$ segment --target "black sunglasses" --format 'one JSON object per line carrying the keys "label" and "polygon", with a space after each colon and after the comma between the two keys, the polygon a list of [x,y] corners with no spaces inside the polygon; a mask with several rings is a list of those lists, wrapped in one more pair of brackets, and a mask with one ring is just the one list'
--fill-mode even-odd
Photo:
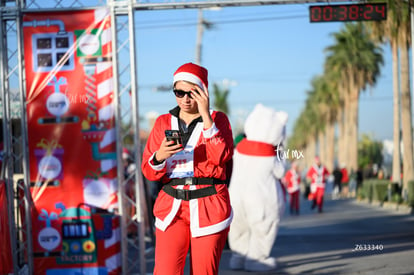
{"label": "black sunglasses", "polygon": [[182,98],[187,94],[189,98],[192,98],[191,93],[192,92],[187,92],[182,90],[176,89],[173,90],[173,91],[176,97],[181,98]]}

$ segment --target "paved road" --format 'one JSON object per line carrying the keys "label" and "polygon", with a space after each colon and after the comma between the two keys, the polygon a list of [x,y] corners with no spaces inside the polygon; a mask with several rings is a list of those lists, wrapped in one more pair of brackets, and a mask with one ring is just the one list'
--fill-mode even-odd
{"label": "paved road", "polygon": [[[229,269],[228,264],[230,253],[229,249],[224,250],[219,275],[253,275],[258,274],[262,275],[285,274],[348,274],[403,275],[414,274],[414,215],[404,212],[400,212],[393,210],[387,210],[379,207],[357,202],[352,199],[342,199],[338,200],[326,200],[323,214],[310,210],[310,201],[301,201],[301,214],[297,216],[290,216],[287,212],[281,223],[278,236],[271,254],[278,259],[278,267],[276,271],[259,273],[240,271],[233,271]],[[154,264],[150,254],[148,258],[147,272],[151,272]],[[367,250],[368,246],[377,250]],[[187,267],[185,274],[189,274]]]}
{"label": "paved road", "polygon": [[[225,251],[221,265],[221,275],[264,274],[364,274],[404,275],[414,274],[414,215],[407,214],[359,203],[351,199],[344,200],[329,200],[325,202],[324,212],[320,214],[309,209],[310,203],[306,201],[301,202],[301,216],[286,215],[281,224],[278,236],[271,254],[278,258],[278,269],[273,272],[252,273],[231,271],[228,267],[228,259],[231,251]],[[368,251],[367,245],[378,250]],[[356,247],[361,251],[355,251]]]}

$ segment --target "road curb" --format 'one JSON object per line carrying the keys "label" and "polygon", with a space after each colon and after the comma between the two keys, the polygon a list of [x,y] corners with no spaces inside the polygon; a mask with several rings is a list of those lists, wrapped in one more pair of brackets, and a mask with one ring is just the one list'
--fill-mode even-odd
{"label": "road curb", "polygon": [[409,214],[414,215],[414,211],[413,207],[407,205],[394,203],[388,202],[382,202],[374,201],[370,202],[367,200],[355,200],[356,203],[361,204],[367,205],[393,211],[403,214]]}

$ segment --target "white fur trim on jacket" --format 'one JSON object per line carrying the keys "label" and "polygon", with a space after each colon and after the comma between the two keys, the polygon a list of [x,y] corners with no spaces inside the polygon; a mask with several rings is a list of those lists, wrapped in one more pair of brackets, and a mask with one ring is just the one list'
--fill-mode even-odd
{"label": "white fur trim on jacket", "polygon": [[[172,208],[171,206],[171,210],[164,220],[162,220],[158,218],[156,218],[155,222],[155,226],[162,231],[165,231],[168,226],[170,225],[177,213],[179,209],[181,204],[181,200],[179,199],[175,199],[174,197]],[[184,186],[177,186],[177,189],[183,189]]]}
{"label": "white fur trim on jacket", "polygon": [[150,157],[148,161],[150,166],[155,170],[158,171],[162,170],[165,167],[166,163],[164,160],[161,164],[155,165],[154,165],[150,162],[153,160],[156,153],[155,151],[151,157]]}
{"label": "white fur trim on jacket", "polygon": [[[196,237],[208,235],[216,233],[221,231],[225,229],[230,226],[231,223],[233,218],[233,210],[231,210],[230,216],[226,219],[218,223],[209,226],[201,227],[200,228],[199,221],[199,210],[198,201],[196,198],[195,200],[191,200],[189,203],[190,215],[190,223],[191,227],[190,228],[192,237]],[[191,186],[190,189],[195,189],[195,186]]]}
{"label": "white fur trim on jacket", "polygon": [[[229,227],[232,221],[233,217],[233,210],[231,210],[230,216],[226,219],[218,223],[208,226],[200,227],[199,222],[199,212],[198,199],[194,199],[189,201],[190,218],[190,222],[191,226],[190,228],[192,237],[196,237],[208,235],[216,233],[221,231]],[[165,231],[171,223],[176,215],[178,211],[182,201],[178,199],[174,199],[171,209],[170,213],[166,216],[164,220],[157,218],[156,217],[155,226],[162,231]],[[190,190],[194,190],[197,188],[191,185]],[[177,189],[183,189],[183,186],[177,186]]]}
{"label": "white fur trim on jacket", "polygon": [[204,138],[210,138],[217,134],[218,132],[219,131],[214,122],[213,123],[212,127],[208,128],[210,129],[203,130],[203,134]]}

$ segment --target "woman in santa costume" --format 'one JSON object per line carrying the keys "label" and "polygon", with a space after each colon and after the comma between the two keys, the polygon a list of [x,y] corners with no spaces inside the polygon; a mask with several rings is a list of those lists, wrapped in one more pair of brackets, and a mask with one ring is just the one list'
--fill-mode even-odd
{"label": "woman in santa costume", "polygon": [[[157,118],[149,137],[143,155],[142,171],[145,177],[152,181],[160,181],[164,184],[155,202],[154,209],[156,232],[155,263],[154,275],[170,275],[183,274],[186,256],[190,249],[191,271],[193,275],[202,275],[217,274],[222,251],[225,245],[230,223],[233,216],[226,183],[226,164],[233,156],[233,142],[231,126],[227,117],[224,113],[210,110],[208,87],[208,73],[206,69],[193,63],[188,63],[179,67],[174,74],[174,92],[178,106]],[[179,130],[182,138],[182,144],[173,145],[174,141],[167,141],[164,130]]]}
{"label": "woman in santa costume", "polygon": [[291,162],[291,168],[286,173],[284,179],[288,193],[290,197],[290,213],[293,214],[299,214],[299,205],[300,187],[300,183],[301,179],[299,174],[298,171],[298,166],[296,161]]}
{"label": "woman in santa costume", "polygon": [[308,198],[313,201],[312,206],[312,210],[317,206],[320,213],[322,212],[323,204],[323,200],[325,188],[326,181],[329,174],[328,170],[322,165],[320,160],[318,156],[316,156],[314,161],[314,165],[311,166],[307,173],[306,177],[310,182],[310,189],[311,193],[310,193]]}

